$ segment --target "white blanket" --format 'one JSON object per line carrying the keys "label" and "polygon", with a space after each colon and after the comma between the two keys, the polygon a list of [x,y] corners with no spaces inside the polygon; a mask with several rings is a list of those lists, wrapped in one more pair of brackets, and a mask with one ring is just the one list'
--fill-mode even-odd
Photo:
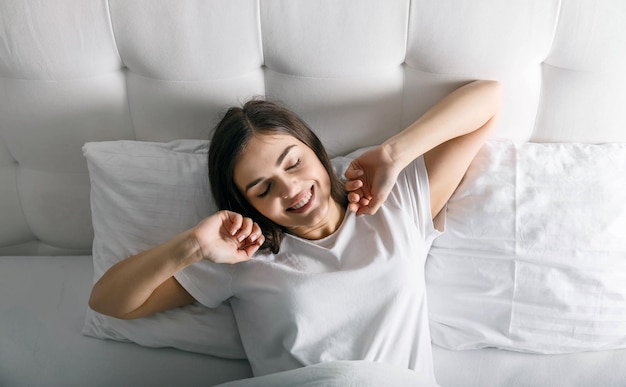
{"label": "white blanket", "polygon": [[307,387],[365,387],[396,386],[437,387],[429,378],[414,371],[386,364],[363,361],[334,361],[278,373],[226,383],[219,387],[260,387],[264,386],[279,387],[290,387],[294,386]]}

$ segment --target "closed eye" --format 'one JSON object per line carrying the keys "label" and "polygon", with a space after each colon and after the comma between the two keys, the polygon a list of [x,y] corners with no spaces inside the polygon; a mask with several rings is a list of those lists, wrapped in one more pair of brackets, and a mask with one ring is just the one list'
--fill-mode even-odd
{"label": "closed eye", "polygon": [[301,159],[298,159],[296,163],[288,167],[287,170],[291,170],[297,168],[301,163]]}
{"label": "closed eye", "polygon": [[268,183],[266,188],[264,192],[260,193],[258,196],[259,198],[263,198],[267,196],[269,194],[271,187],[271,183]]}

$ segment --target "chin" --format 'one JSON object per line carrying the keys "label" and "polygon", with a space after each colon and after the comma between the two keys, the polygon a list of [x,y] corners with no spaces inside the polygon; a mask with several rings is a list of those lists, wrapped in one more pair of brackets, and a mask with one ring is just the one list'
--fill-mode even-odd
{"label": "chin", "polygon": [[329,218],[330,214],[330,210],[331,206],[329,202],[325,202],[325,203],[314,210],[311,214],[311,226],[318,226],[323,223],[327,223],[331,221]]}
{"label": "chin", "polygon": [[304,218],[296,225],[291,228],[295,229],[299,229],[299,230],[316,228],[323,224],[326,219],[329,212],[329,204],[325,203],[312,209],[306,214],[303,214]]}

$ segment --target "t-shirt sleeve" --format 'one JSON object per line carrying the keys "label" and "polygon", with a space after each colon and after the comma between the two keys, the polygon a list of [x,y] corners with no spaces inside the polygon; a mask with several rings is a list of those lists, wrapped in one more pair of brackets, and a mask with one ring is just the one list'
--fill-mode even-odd
{"label": "t-shirt sleeve", "polygon": [[190,266],[175,274],[175,278],[181,285],[188,292],[201,304],[208,307],[216,307],[228,299],[232,296],[231,283],[232,274],[235,269],[235,265],[213,263],[207,260],[203,260]]}
{"label": "t-shirt sleeve", "polygon": [[446,208],[442,209],[434,220],[431,212],[430,193],[428,177],[427,171],[423,156],[419,156],[400,173],[397,183],[392,192],[394,196],[393,200],[397,200],[399,205],[403,208],[410,210],[412,215],[415,220],[424,240],[432,240],[443,232],[445,227],[445,216]]}

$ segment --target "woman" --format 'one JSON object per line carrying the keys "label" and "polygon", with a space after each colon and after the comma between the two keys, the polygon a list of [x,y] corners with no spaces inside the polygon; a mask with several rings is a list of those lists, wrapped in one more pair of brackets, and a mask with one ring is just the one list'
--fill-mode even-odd
{"label": "woman", "polygon": [[222,210],[164,244],[126,259],[111,268],[94,286],[89,305],[98,312],[126,319],[137,318],[197,301],[212,308],[227,300],[232,305],[246,352],[256,376],[334,360],[370,360],[403,366],[433,377],[423,275],[424,262],[433,239],[440,233],[433,221],[457,187],[471,161],[496,124],[501,101],[501,85],[492,81],[476,81],[461,87],[439,102],[409,127],[353,161],[345,174],[348,180],[344,187],[333,173],[327,156],[318,139],[299,118],[287,110],[265,101],[251,101],[242,108],[231,108],[215,130],[209,153],[210,181],[216,202]]}

